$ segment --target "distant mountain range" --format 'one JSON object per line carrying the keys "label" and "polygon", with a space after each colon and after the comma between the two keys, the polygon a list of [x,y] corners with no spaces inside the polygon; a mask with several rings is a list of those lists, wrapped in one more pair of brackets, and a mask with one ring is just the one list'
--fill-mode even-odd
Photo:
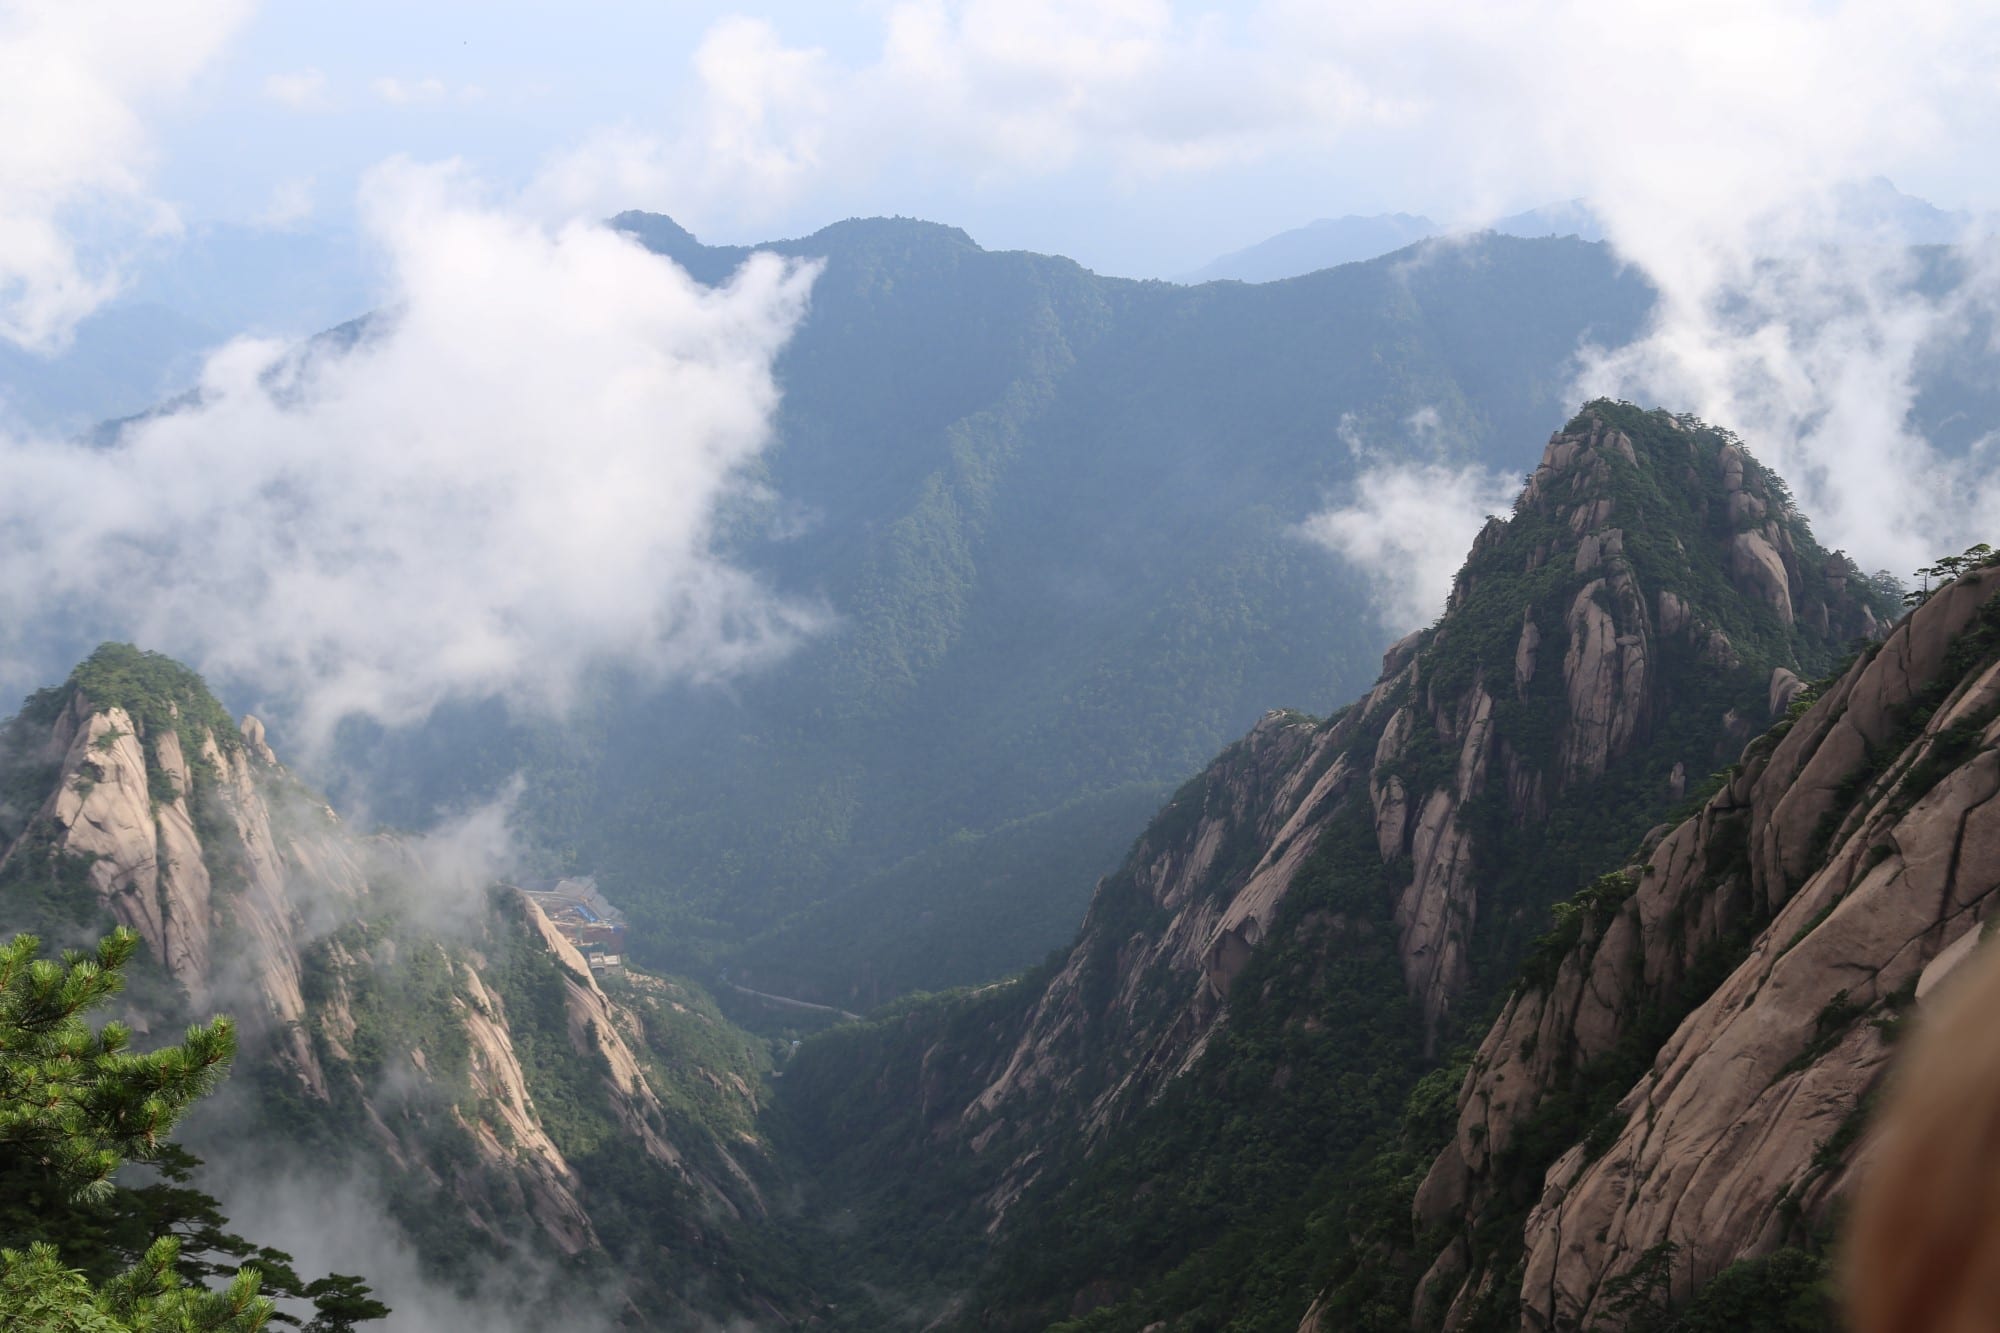
{"label": "distant mountain range", "polygon": [[[0,428],[75,436],[103,421],[136,415],[194,385],[206,355],[234,336],[304,337],[362,315],[376,299],[366,249],[351,230],[205,223],[157,243],[131,261],[121,295],[80,323],[71,345],[57,355],[34,353],[0,341]],[[1319,219],[1226,255],[1174,280],[1191,285],[1224,279],[1259,284],[1375,258],[1462,228],[1416,214],[1395,212]],[[1945,244],[1964,236],[1976,219],[1967,212],[1943,210],[1879,177],[1843,191],[1843,219],[1860,236],[1890,236],[1908,244]],[[1494,219],[1484,230],[1521,238],[1572,237],[1591,242],[1605,240],[1604,225],[1587,200],[1574,199]],[[724,247],[717,253],[745,254],[748,248]]]}
{"label": "distant mountain range", "polygon": [[52,355],[28,351],[0,340],[0,427],[66,435],[81,433],[101,421],[138,414],[194,385],[206,354],[235,336],[305,337],[364,314],[375,300],[365,250],[352,232],[334,229],[287,230],[215,222],[195,227],[177,238],[162,241],[131,261],[122,293],[80,323],[68,348]]}
{"label": "distant mountain range", "polygon": [[[1253,283],[1274,281],[1344,264],[1376,258],[1430,238],[1466,230],[1405,212],[1317,220],[1218,258],[1178,279],[1187,283],[1231,280]],[[1842,225],[1862,237],[1889,237],[1910,245],[1947,244],[1962,238],[1978,221],[1972,213],[1943,210],[1920,198],[1902,193],[1887,179],[1878,177],[1843,188],[1838,194]],[[1574,199],[1495,219],[1480,229],[1523,238],[1571,236],[1590,242],[1607,239],[1603,222],[1587,200]]]}

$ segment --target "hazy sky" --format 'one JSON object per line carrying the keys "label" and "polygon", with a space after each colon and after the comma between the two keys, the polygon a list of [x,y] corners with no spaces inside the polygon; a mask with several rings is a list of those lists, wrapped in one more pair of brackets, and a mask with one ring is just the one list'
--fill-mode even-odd
{"label": "hazy sky", "polygon": [[[1167,276],[1313,217],[1400,209],[1465,220],[1564,198],[1602,185],[1601,163],[1576,150],[1574,117],[1593,114],[1625,136],[1634,161],[1671,159],[1718,125],[1696,98],[1748,102],[1749,131],[1776,105],[1844,127],[1855,109],[1881,110],[1866,84],[1923,75],[1930,93],[1847,143],[1842,170],[1884,175],[1948,208],[2000,206],[1988,148],[1993,85],[1991,5],[1771,3],[1307,3],[1207,4],[1158,0],[736,4],[691,0],[269,1],[249,8],[185,93],[156,101],[158,193],[193,219],[337,219],[350,214],[358,174],[388,156],[460,157],[500,186],[525,184],[556,159],[595,144],[592,202],[667,210],[708,239],[739,241],[803,232],[850,214],[904,213],[962,225],[984,244],[1067,253],[1105,272]],[[1956,100],[1970,123],[1925,122],[1940,95]]]}

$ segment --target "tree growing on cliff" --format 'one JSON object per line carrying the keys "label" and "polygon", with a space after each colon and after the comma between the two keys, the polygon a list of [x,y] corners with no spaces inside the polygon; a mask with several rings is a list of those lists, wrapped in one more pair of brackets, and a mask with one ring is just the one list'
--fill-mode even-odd
{"label": "tree growing on cliff", "polygon": [[[254,1247],[226,1232],[214,1199],[186,1185],[194,1160],[168,1138],[190,1107],[219,1083],[235,1055],[235,1028],[225,1016],[190,1028],[181,1043],[144,1053],[131,1051],[129,1030],[115,1022],[93,1031],[84,1017],[118,993],[139,937],[121,928],[100,942],[94,954],[67,951],[59,962],[40,958],[37,938],[24,934],[0,945],[0,1326],[53,1333],[254,1333],[275,1319],[292,1324],[259,1289],[315,1302],[314,1329],[332,1333],[389,1313],[357,1279],[338,1275],[301,1285],[283,1253]],[[128,1162],[157,1166],[161,1181],[136,1188],[114,1183],[114,1175]],[[249,1258],[219,1291],[202,1282],[226,1272],[209,1254]]]}

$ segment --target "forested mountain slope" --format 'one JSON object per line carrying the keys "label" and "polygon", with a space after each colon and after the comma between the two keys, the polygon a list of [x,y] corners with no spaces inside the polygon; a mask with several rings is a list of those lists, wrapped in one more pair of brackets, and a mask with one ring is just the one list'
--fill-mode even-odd
{"label": "forested mountain slope", "polygon": [[[541,728],[511,723],[493,706],[449,709],[417,740],[350,738],[369,764],[369,796],[409,825],[525,771],[531,829],[633,914],[652,958],[732,969],[731,979],[856,1009],[895,992],[995,976],[1031,962],[1070,936],[1092,879],[1109,867],[1169,790],[1276,702],[1318,707],[1364,688],[1381,645],[1365,586],[1354,571],[1297,535],[1299,520],[1352,494],[1355,438],[1382,456],[1531,467],[1531,442],[1557,414],[1580,339],[1615,346],[1635,334],[1651,305],[1650,289],[1596,245],[1486,238],[1253,288],[1225,284],[1194,288],[1102,278],[1058,257],[985,251],[956,229],[908,220],[852,220],[770,249],[825,260],[808,315],[778,364],[784,400],[760,477],[768,495],[732,516],[731,555],[792,595],[823,599],[839,623],[774,671],[731,688],[653,694],[631,681],[605,680],[577,719]],[[747,250],[704,246],[664,218],[628,213],[616,223],[710,282],[725,279]],[[1425,408],[1436,429],[1415,439],[1409,417]]]}
{"label": "forested mountain slope", "polygon": [[1856,640],[1878,633],[1895,604],[1842,557],[1819,549],[1779,482],[1727,435],[1686,418],[1596,402],[1551,440],[1509,520],[1494,520],[1474,545],[1441,621],[1390,650],[1374,690],[1329,720],[1273,713],[1176,795],[1097,893],[1074,946],[1025,980],[907,1008],[808,1044],[787,1070],[782,1100],[829,1199],[863,1216],[861,1257],[886,1285],[960,1258],[973,1292],[956,1307],[968,1326],[1028,1328],[1095,1310],[1080,1327],[1290,1327],[1306,1311],[1314,1278],[1345,1270],[1382,1286],[1361,1298],[1368,1319],[1407,1320],[1409,1278],[1363,1260],[1340,1216],[1378,1187],[1379,1152],[1415,1152],[1456,1080],[1440,1071],[1420,1090],[1408,1144],[1395,1146],[1407,1097],[1504,992],[1555,901],[1620,861],[1702,775],[1723,764]]}
{"label": "forested mountain slope", "polygon": [[630,1312],[652,1327],[698,1326],[707,1315],[766,1317],[802,1297],[780,1263],[746,1255],[740,1238],[766,1213],[774,1169],[756,1121],[768,1051],[727,1024],[694,986],[640,973],[598,973],[519,891],[453,884],[415,845],[356,834],[276,761],[255,718],[236,725],[194,674],[158,655],[106,644],[63,685],[33,696],[0,739],[0,934],[31,930],[53,945],[74,945],[125,924],[144,941],[128,1002],[139,1031],[168,1032],[192,1015],[233,1012],[244,1036],[238,1070],[219,1105],[199,1109],[186,1128],[190,1142],[226,1173],[369,1182],[432,1274],[470,1289],[507,1287],[506,1274],[553,1277],[504,1294],[523,1306],[551,1299],[576,1318]]}

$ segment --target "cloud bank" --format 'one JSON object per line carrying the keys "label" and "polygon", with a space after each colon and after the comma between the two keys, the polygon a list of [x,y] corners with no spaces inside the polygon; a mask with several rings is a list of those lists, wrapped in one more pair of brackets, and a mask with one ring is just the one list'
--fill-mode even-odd
{"label": "cloud bank", "polygon": [[153,105],[184,87],[214,57],[249,15],[252,0],[193,0],[168,6],[141,0],[13,0],[0,7],[0,139],[0,337],[39,352],[61,349],[80,320],[118,291],[120,257],[145,234],[175,228],[174,211],[145,190],[153,146],[144,116]]}
{"label": "cloud bank", "polygon": [[[1891,228],[1856,225],[1854,182],[1975,154],[2000,117],[2000,88],[1991,77],[2000,29],[1980,7],[1943,4],[1637,4],[1604,11],[1552,0],[1471,12],[1426,5],[1388,20],[1387,32],[1430,18],[1449,34],[1430,48],[1448,83],[1484,77],[1483,122],[1446,101],[1431,114],[1460,120],[1443,151],[1464,153],[1463,171],[1493,192],[1562,164],[1564,192],[1587,195],[1619,254],[1645,272],[1661,293],[1654,325],[1633,347],[1589,355],[1573,396],[1613,395],[1692,412],[1735,430],[1787,478],[1824,539],[1871,565],[1903,570],[1991,534],[2000,506],[1991,452],[1949,455],[1923,436],[1910,414],[1927,372],[1947,349],[1963,349],[1996,305],[1992,243],[1970,232],[1958,281],[1941,285]],[[1993,347],[1973,349],[1991,365]]]}
{"label": "cloud bank", "polygon": [[958,177],[990,190],[1075,170],[1132,183],[1259,159],[1299,142],[1327,143],[1351,125],[1392,123],[1407,113],[1400,94],[1383,95],[1338,62],[1297,58],[1281,41],[1266,44],[1262,12],[1253,24],[1221,11],[1189,14],[1166,0],[906,0],[879,8],[879,45],[861,59],[841,60],[822,48],[791,43],[778,24],[737,15],[713,23],[692,54],[670,131],[626,126],[599,136],[580,155],[596,165],[615,161],[626,192],[614,206],[660,205],[700,231],[763,225],[807,197],[828,192],[863,198],[883,186],[899,194],[914,182]]}
{"label": "cloud bank", "polygon": [[197,404],[130,425],[109,449],[29,439],[0,443],[0,518],[13,555],[0,579],[0,612],[19,645],[75,637],[78,625],[183,656],[224,681],[244,684],[316,744],[348,713],[407,723],[449,694],[498,695],[556,708],[592,663],[613,658],[657,675],[714,676],[767,657],[814,624],[814,611],[782,602],[714,554],[716,506],[744,484],[742,470],[766,443],[777,394],[771,362],[805,311],[815,268],[758,255],[727,285],[711,291],[625,237],[591,223],[542,224],[488,198],[459,169],[397,162],[377,170],[366,185],[363,212],[395,275],[383,316],[302,348],[248,340],[228,346],[207,365]]}

